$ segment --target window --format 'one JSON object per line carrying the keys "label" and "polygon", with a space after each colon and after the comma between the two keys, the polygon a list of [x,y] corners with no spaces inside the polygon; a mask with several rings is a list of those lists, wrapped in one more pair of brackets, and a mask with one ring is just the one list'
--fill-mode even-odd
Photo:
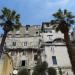
{"label": "window", "polygon": [[16,46],[16,42],[13,42],[13,46]]}
{"label": "window", "polygon": [[22,60],[22,62],[21,66],[25,66],[25,62],[26,64],[25,60]]}
{"label": "window", "polygon": [[54,55],[54,47],[51,47],[51,51]]}
{"label": "window", "polygon": [[27,42],[24,42],[24,46],[27,46]]}
{"label": "window", "polygon": [[47,35],[50,40],[52,40],[52,36],[54,35]]}
{"label": "window", "polygon": [[23,51],[23,55],[26,55],[26,51]]}
{"label": "window", "polygon": [[52,56],[52,60],[54,65],[58,65],[57,64],[56,56]]}
{"label": "window", "polygon": [[37,55],[34,55],[34,60],[37,61],[38,57]]}
{"label": "window", "polygon": [[14,56],[15,54],[15,52],[13,50],[11,53],[11,56]]}

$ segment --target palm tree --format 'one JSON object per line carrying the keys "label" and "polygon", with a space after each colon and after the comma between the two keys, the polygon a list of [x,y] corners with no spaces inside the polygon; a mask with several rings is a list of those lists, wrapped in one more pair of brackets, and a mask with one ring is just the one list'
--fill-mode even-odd
{"label": "palm tree", "polygon": [[3,49],[5,42],[5,40],[9,31],[13,31],[14,29],[18,29],[20,26],[19,20],[20,16],[21,15],[17,14],[16,13],[14,10],[12,11],[9,9],[5,7],[1,10],[2,12],[2,14],[0,16],[0,25],[2,28],[4,32],[4,34],[3,34],[0,46],[0,53],[4,52],[3,51]]}
{"label": "palm tree", "polygon": [[73,16],[71,12],[67,11],[66,8],[63,12],[60,8],[56,13],[53,14],[54,20],[51,20],[51,24],[53,25],[53,28],[55,28],[56,32],[60,31],[64,34],[64,38],[67,48],[69,56],[71,61],[72,67],[72,69],[75,75],[75,49],[73,45],[70,40],[69,33],[69,31],[72,26],[75,22],[74,20],[75,16]]}

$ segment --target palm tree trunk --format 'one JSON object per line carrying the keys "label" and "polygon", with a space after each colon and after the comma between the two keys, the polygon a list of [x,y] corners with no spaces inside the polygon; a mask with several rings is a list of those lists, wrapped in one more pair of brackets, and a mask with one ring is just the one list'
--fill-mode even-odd
{"label": "palm tree trunk", "polygon": [[65,32],[64,35],[64,37],[67,48],[69,56],[72,66],[73,73],[75,74],[75,50],[74,46],[70,40],[70,38],[68,32]]}
{"label": "palm tree trunk", "polygon": [[0,51],[2,54],[3,50],[3,49],[5,42],[7,35],[8,32],[4,32],[4,34],[1,41],[0,47]]}

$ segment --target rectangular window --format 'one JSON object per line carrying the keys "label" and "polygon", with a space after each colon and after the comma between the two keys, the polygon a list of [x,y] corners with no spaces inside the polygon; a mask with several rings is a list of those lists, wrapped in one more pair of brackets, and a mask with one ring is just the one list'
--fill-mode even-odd
{"label": "rectangular window", "polygon": [[23,51],[23,55],[26,55],[26,51]]}
{"label": "rectangular window", "polygon": [[56,56],[52,56],[52,60],[54,65],[58,65],[57,64]]}
{"label": "rectangular window", "polygon": [[37,61],[38,57],[37,55],[34,55],[34,60]]}
{"label": "rectangular window", "polygon": [[27,42],[24,42],[24,46],[27,46]]}
{"label": "rectangular window", "polygon": [[13,46],[16,46],[16,42],[13,42]]}
{"label": "rectangular window", "polygon": [[25,60],[22,60],[22,62],[21,66],[25,66],[25,62],[26,64]]}

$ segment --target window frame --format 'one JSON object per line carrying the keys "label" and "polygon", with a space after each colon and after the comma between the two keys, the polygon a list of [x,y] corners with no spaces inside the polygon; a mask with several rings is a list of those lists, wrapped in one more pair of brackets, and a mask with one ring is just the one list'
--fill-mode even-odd
{"label": "window frame", "polygon": [[57,61],[56,56],[52,56],[52,59],[53,65],[57,65]]}
{"label": "window frame", "polygon": [[38,55],[34,55],[34,61],[37,61],[38,59]]}
{"label": "window frame", "polygon": [[15,46],[16,46],[16,42],[12,42],[12,45]]}
{"label": "window frame", "polygon": [[24,44],[24,46],[27,46],[27,41],[25,41]]}

